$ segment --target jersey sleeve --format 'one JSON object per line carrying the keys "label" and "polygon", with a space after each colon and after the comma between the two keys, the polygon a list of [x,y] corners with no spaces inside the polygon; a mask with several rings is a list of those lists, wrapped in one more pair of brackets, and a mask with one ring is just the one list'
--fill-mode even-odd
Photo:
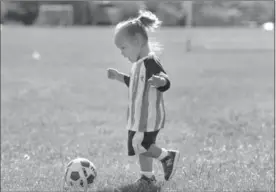
{"label": "jersey sleeve", "polygon": [[124,83],[125,83],[127,87],[129,87],[130,77],[128,75],[124,75]]}
{"label": "jersey sleeve", "polygon": [[164,86],[156,88],[161,92],[164,92],[168,90],[170,87],[171,83],[165,71],[162,66],[157,59],[151,58],[146,60],[145,59],[144,65],[145,63],[146,73],[146,80],[150,79],[153,75],[158,75],[166,79],[166,84]]}

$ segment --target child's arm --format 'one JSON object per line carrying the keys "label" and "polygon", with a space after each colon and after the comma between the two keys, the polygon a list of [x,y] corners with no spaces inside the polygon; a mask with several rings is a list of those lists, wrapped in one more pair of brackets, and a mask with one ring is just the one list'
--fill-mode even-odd
{"label": "child's arm", "polygon": [[163,92],[167,91],[170,87],[171,83],[168,76],[163,68],[159,62],[154,59],[150,59],[145,62],[146,74],[148,82],[152,85],[156,87],[159,91]]}
{"label": "child's arm", "polygon": [[148,81],[151,85],[155,86],[159,91],[163,92],[167,91],[170,87],[170,81],[168,77],[165,73],[161,72],[159,74],[153,75],[152,76]]}
{"label": "child's arm", "polygon": [[119,71],[117,78],[117,80],[125,84],[127,85],[125,86],[129,86],[130,77],[127,75],[123,73],[120,73]]}
{"label": "child's arm", "polygon": [[127,75],[116,70],[117,69],[110,68],[108,69],[107,70],[107,75],[109,79],[111,79],[119,81],[127,85],[128,87],[129,85],[130,77]]}

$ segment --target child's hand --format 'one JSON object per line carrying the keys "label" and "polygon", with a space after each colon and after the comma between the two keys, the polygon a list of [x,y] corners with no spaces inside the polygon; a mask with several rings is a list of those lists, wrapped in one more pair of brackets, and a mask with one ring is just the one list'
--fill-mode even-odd
{"label": "child's hand", "polygon": [[116,69],[108,68],[110,69],[107,69],[108,78],[111,79],[118,79],[119,73]]}
{"label": "child's hand", "polygon": [[148,81],[149,84],[157,88],[160,87],[165,86],[166,84],[166,79],[163,77],[157,75],[153,75]]}

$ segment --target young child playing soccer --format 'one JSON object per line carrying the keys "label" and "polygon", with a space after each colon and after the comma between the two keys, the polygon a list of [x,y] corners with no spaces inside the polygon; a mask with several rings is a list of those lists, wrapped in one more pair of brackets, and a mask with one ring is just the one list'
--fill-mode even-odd
{"label": "young child playing soccer", "polygon": [[179,151],[172,150],[168,150],[161,148],[155,144],[156,138],[160,130],[164,128],[165,120],[165,110],[163,98],[163,93],[170,88],[170,81],[158,59],[151,49],[148,37],[147,30],[153,30],[159,27],[161,23],[155,15],[147,11],[140,11],[140,15],[136,18],[121,22],[115,27],[115,45],[121,50],[121,54],[131,62],[132,64],[130,75],[119,72],[115,69],[108,69],[108,78],[117,80],[127,85],[129,89],[129,97],[127,118],[128,140],[128,155],[131,156],[138,155],[141,172],[141,178],[137,181],[150,184],[156,182],[153,172],[153,158],[161,161],[163,167],[165,180],[170,180],[175,172],[177,163],[179,159]]}

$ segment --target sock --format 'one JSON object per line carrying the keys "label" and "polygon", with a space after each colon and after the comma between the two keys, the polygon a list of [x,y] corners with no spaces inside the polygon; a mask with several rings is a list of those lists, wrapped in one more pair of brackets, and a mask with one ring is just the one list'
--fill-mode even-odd
{"label": "sock", "polygon": [[153,176],[153,172],[151,172],[141,171],[140,174],[146,176],[147,178],[151,178]]}
{"label": "sock", "polygon": [[162,148],[162,151],[160,155],[157,159],[161,161],[163,159],[167,156],[168,156],[168,151],[166,149]]}

